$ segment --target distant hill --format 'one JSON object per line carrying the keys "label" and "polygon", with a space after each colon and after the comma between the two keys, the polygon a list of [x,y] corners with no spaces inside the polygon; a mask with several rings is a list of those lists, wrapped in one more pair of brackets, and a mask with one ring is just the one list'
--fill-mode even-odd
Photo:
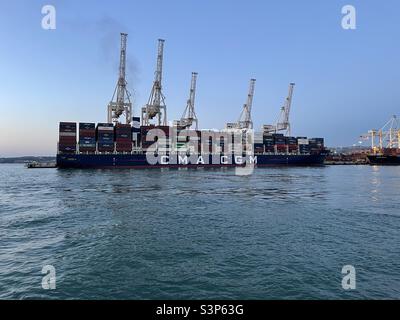
{"label": "distant hill", "polygon": [[4,164],[21,163],[27,163],[32,161],[43,162],[49,162],[54,161],[57,159],[55,157],[47,156],[26,156],[22,157],[16,157],[0,158],[0,164]]}

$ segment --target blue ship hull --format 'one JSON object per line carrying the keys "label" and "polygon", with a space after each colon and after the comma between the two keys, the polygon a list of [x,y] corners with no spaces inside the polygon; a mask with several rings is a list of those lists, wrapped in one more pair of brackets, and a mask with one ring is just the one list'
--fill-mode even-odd
{"label": "blue ship hull", "polygon": [[157,168],[204,167],[238,167],[243,166],[247,163],[253,164],[257,167],[276,166],[316,166],[323,165],[326,155],[322,153],[320,154],[288,155],[279,154],[255,155],[252,157],[234,157],[214,155],[215,156],[208,155],[196,156],[190,161],[181,161],[175,158],[167,156],[160,156],[155,163],[149,163],[145,154],[61,154],[57,155],[57,168],[132,168],[136,169]]}

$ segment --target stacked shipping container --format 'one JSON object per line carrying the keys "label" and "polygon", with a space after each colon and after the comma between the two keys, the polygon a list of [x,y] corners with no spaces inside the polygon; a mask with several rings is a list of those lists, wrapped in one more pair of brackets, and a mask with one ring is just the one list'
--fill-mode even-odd
{"label": "stacked shipping container", "polygon": [[96,134],[98,146],[98,151],[101,152],[114,152],[114,127],[112,123],[98,123],[96,131]]}
{"label": "stacked shipping container", "polygon": [[176,152],[187,152],[196,153],[200,151],[201,145],[201,131],[189,130],[177,130],[173,133],[177,136],[175,137],[169,137],[171,138],[170,142],[172,147],[172,150]]}
{"label": "stacked shipping container", "polygon": [[264,151],[264,137],[263,133],[255,132],[254,135],[254,153],[263,153]]}
{"label": "stacked shipping container", "polygon": [[267,134],[266,132],[263,136],[263,141],[265,148],[265,152],[270,153],[274,153],[275,151],[275,145],[274,136],[271,134]]}
{"label": "stacked shipping container", "polygon": [[116,124],[115,129],[116,152],[131,152],[132,150],[132,129],[130,124]]}
{"label": "stacked shipping container", "polygon": [[297,141],[300,155],[301,154],[306,154],[310,153],[309,143],[309,139],[308,141],[307,137],[297,137]]}
{"label": "stacked shipping container", "polygon": [[275,147],[277,152],[280,153],[286,153],[287,149],[286,140],[283,134],[273,134]]}
{"label": "stacked shipping container", "polygon": [[141,135],[140,118],[138,117],[133,117],[132,120],[132,126],[131,130],[132,134],[132,140],[133,144],[137,147],[139,147],[141,139]]}
{"label": "stacked shipping container", "polygon": [[298,143],[297,138],[293,137],[286,137],[286,139],[287,149],[289,153],[297,153],[298,151]]}
{"label": "stacked shipping container", "polygon": [[[79,123],[79,153],[93,153],[97,151],[101,153],[117,152],[122,153],[131,153],[133,145],[140,147],[145,151],[152,145],[156,143],[158,152],[183,152],[222,153],[241,152],[246,145],[234,146],[235,139],[234,132],[218,131],[211,131],[179,130],[165,126],[140,126],[139,118],[132,117],[133,126],[121,124],[114,125],[109,123],[99,123],[96,128],[95,123]],[[306,137],[286,137],[282,134],[258,133],[254,133],[254,153],[284,153],[317,154],[324,150],[324,138],[307,139]],[[59,153],[75,153],[77,149],[76,139],[77,135],[77,124],[70,122],[61,122],[59,130]],[[245,136],[241,135],[238,140],[246,143]],[[157,128],[159,132],[148,132]]]}
{"label": "stacked shipping container", "polygon": [[76,138],[77,128],[76,123],[68,122],[60,122],[59,129],[59,152],[64,153],[75,153],[76,151]]}
{"label": "stacked shipping container", "polygon": [[[141,132],[140,133],[142,145],[143,150],[146,150],[157,141],[158,146],[161,150],[166,151],[162,149],[165,149],[170,148],[170,136],[169,127],[167,126],[156,126],[150,125],[152,126],[141,126],[140,128]],[[158,132],[154,130],[159,130]]]}
{"label": "stacked shipping container", "polygon": [[309,139],[309,143],[310,153],[315,154],[315,153],[319,153],[323,148],[324,150],[324,139],[322,138],[311,138],[313,139]]}
{"label": "stacked shipping container", "polygon": [[92,153],[96,151],[96,136],[95,123],[79,123],[79,151],[85,153],[89,152]]}

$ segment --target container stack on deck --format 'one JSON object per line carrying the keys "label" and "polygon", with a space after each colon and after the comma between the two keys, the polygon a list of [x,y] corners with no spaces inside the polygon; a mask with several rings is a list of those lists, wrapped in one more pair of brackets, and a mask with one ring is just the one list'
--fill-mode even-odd
{"label": "container stack on deck", "polygon": [[170,135],[170,131],[168,126],[158,126],[157,129],[161,131],[164,136],[165,137],[159,136],[156,137],[157,143],[157,148],[159,152],[169,152],[172,145],[172,143]]}
{"label": "container stack on deck", "polygon": [[79,151],[85,153],[92,153],[96,151],[96,136],[95,123],[79,123]]}
{"label": "container stack on deck", "polygon": [[59,143],[58,147],[60,152],[65,153],[75,153],[76,151],[76,138],[77,128],[76,123],[68,122],[60,122],[59,129]]}
{"label": "container stack on deck", "polygon": [[[211,153],[224,154],[236,152],[240,146],[235,145],[241,138],[244,143],[247,136],[228,131],[213,131],[209,130],[197,131],[189,129],[179,130],[173,127],[163,126],[140,126],[139,118],[133,118],[133,126],[126,124],[98,123],[97,128],[95,123],[79,123],[79,149],[77,149],[77,124],[70,122],[61,122],[59,134],[59,153],[63,154],[74,153],[131,153],[134,147],[146,152],[150,146],[156,144],[156,150],[161,153],[178,152],[183,153]],[[292,137],[279,134],[256,132],[254,136],[254,154],[318,154],[325,150],[323,138]],[[246,146],[243,144],[239,150],[245,150]],[[161,130],[158,132],[150,130]]]}
{"label": "container stack on deck", "polygon": [[[141,144],[143,150],[146,150],[156,142],[157,142],[157,147],[160,149],[165,149],[170,147],[169,127],[167,126],[154,126],[150,125],[152,126],[141,126],[140,130]],[[159,135],[164,135],[164,138],[159,138]],[[159,132],[155,131],[157,130],[161,131]]]}
{"label": "container stack on deck", "polygon": [[273,134],[275,146],[278,153],[286,153],[287,150],[286,139],[283,134]]}
{"label": "container stack on deck", "polygon": [[140,145],[141,137],[140,118],[138,117],[133,117],[132,120],[132,126],[131,130],[132,134],[132,141],[135,147],[139,147]]}
{"label": "container stack on deck", "polygon": [[324,139],[322,138],[311,138],[313,139],[309,139],[309,143],[310,153],[313,154],[320,152],[324,147]]}
{"label": "container stack on deck", "polygon": [[115,131],[116,151],[119,152],[131,152],[132,150],[132,129],[130,124],[117,124],[115,127]]}
{"label": "container stack on deck", "polygon": [[194,152],[195,148],[199,148],[198,143],[200,140],[198,135],[196,131],[192,130],[187,130],[185,129],[181,130],[177,129],[174,133],[177,137],[170,137],[171,149],[175,152],[190,152],[188,151]]}
{"label": "container stack on deck", "polygon": [[259,133],[257,132],[255,133],[254,134],[254,152],[257,153],[263,153],[264,151],[264,144],[263,133]]}
{"label": "container stack on deck", "polygon": [[111,123],[98,123],[97,127],[96,132],[98,147],[98,151],[101,152],[114,152],[114,125]]}
{"label": "container stack on deck", "polygon": [[274,153],[275,151],[275,145],[274,136],[271,134],[264,133],[263,136],[263,143],[265,147],[265,152],[270,153]]}
{"label": "container stack on deck", "polygon": [[309,139],[308,141],[307,137],[297,137],[297,141],[299,149],[299,153],[302,154],[308,154],[310,152],[309,143]]}
{"label": "container stack on deck", "polygon": [[298,151],[298,143],[297,138],[293,137],[286,137],[286,142],[289,153],[297,153]]}

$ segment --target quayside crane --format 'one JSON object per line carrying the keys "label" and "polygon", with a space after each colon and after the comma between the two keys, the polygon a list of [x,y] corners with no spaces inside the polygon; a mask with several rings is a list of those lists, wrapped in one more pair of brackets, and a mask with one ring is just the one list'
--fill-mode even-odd
{"label": "quayside crane", "polygon": [[182,130],[191,128],[194,123],[195,125],[195,130],[198,130],[198,121],[197,116],[195,110],[195,103],[196,89],[197,79],[198,73],[194,72],[192,72],[191,84],[190,88],[189,99],[187,100],[187,104],[183,114],[180,120],[176,121],[175,122],[174,124],[177,128]]}
{"label": "quayside crane", "polygon": [[277,125],[264,125],[263,128],[264,132],[271,133],[276,133],[282,131],[284,131],[286,135],[291,136],[290,114],[292,102],[295,83],[290,83],[289,86],[289,90],[288,95],[283,106],[282,106],[280,115],[276,124]]}
{"label": "quayside crane", "polygon": [[130,124],[132,117],[132,104],[130,100],[130,94],[127,89],[126,72],[126,52],[127,38],[128,34],[124,33],[121,33],[120,63],[119,66],[119,76],[118,81],[111,100],[108,106],[108,123],[115,123],[119,122],[119,118],[124,115],[126,124]]}
{"label": "quayside crane", "polygon": [[391,149],[396,148],[400,148],[400,123],[397,116],[393,115],[390,119],[381,129],[377,130],[375,129],[368,131],[367,137],[371,139],[371,147],[374,153],[378,153],[382,151],[387,148]]}
{"label": "quayside crane", "polygon": [[249,90],[246,103],[244,105],[240,116],[238,121],[235,123],[228,123],[226,126],[227,129],[253,129],[253,124],[251,115],[255,86],[256,79],[251,79],[250,81]]}
{"label": "quayside crane", "polygon": [[167,117],[165,101],[165,97],[162,92],[162,82],[163,60],[163,56],[164,44],[165,40],[159,38],[158,43],[157,64],[156,66],[155,77],[150,95],[148,102],[142,109],[142,124],[146,126],[150,125],[152,120],[157,117],[157,125],[167,125]]}

